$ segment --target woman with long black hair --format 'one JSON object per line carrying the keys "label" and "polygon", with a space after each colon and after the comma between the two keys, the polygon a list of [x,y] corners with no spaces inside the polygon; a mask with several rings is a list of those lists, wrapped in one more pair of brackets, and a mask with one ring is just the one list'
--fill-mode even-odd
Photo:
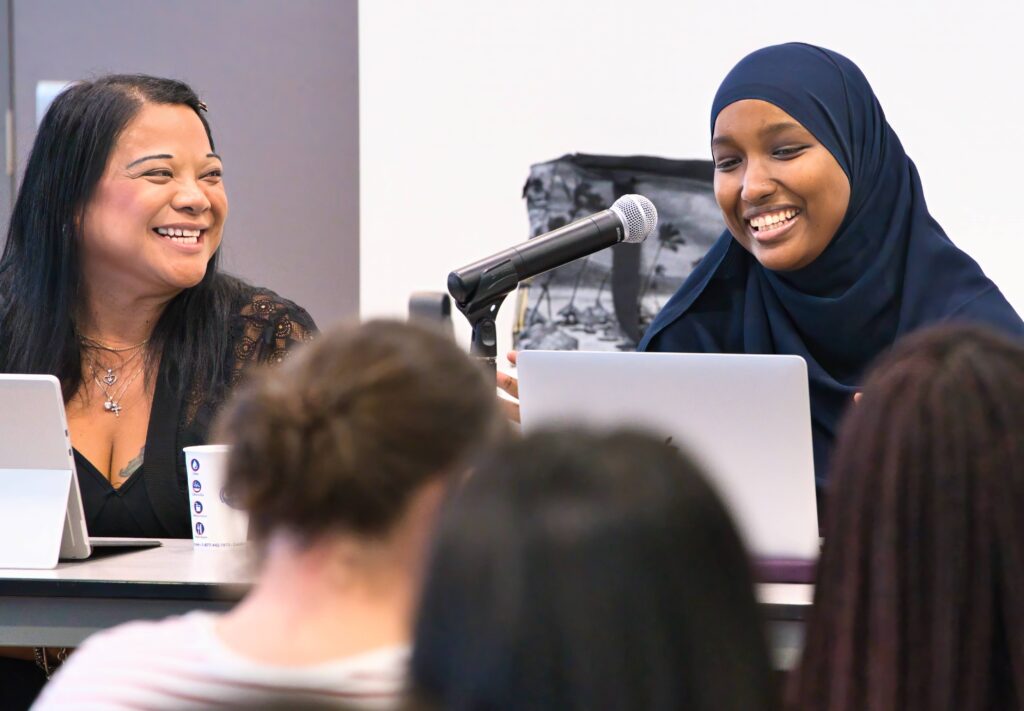
{"label": "woman with long black hair", "polygon": [[89,532],[99,536],[190,537],[191,532],[182,447],[203,443],[213,415],[231,387],[250,365],[282,361],[290,347],[309,338],[316,328],[306,311],[267,290],[253,287],[218,271],[218,250],[228,212],[221,158],[216,151],[202,102],[188,85],[178,81],[139,75],[115,75],[73,85],[56,98],[40,125],[12,216],[0,265],[0,362],[1,372],[54,374],[61,381]]}
{"label": "woman with long black hair", "polygon": [[554,431],[538,433],[499,446],[477,462],[472,476],[452,495],[438,522],[419,609],[411,671],[415,696],[424,708],[463,711],[482,709],[546,711],[584,709],[666,711],[769,711],[778,707],[762,618],[758,612],[747,554],[728,512],[690,456],[650,435],[633,432]]}

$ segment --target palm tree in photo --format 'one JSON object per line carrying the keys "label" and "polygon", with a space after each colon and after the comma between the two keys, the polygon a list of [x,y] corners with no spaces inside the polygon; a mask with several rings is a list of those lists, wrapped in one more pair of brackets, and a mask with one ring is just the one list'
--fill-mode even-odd
{"label": "palm tree in photo", "polygon": [[641,302],[656,282],[657,278],[665,273],[665,268],[660,263],[662,252],[666,249],[672,252],[678,252],[680,246],[685,245],[686,241],[677,227],[671,222],[666,222],[658,226],[657,240],[658,244],[639,296]]}

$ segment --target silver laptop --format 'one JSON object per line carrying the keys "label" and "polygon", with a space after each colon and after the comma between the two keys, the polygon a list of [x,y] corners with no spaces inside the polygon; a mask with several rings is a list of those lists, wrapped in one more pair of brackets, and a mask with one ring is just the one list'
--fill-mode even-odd
{"label": "silver laptop", "polygon": [[517,360],[522,424],[525,433],[550,425],[583,424],[597,428],[640,427],[679,444],[695,457],[729,507],[753,556],[779,560],[815,560],[819,547],[807,372],[804,360],[798,356],[562,351],[521,351]]}
{"label": "silver laptop", "polygon": [[88,538],[87,529],[59,381],[54,376],[0,374],[0,488],[4,492],[0,497],[0,568],[53,568],[59,558],[84,559],[98,546],[139,547],[160,545],[156,539],[113,538]]}

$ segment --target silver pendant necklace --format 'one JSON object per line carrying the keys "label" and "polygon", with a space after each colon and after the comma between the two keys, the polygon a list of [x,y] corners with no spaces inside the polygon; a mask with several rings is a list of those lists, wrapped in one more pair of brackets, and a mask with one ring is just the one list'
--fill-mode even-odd
{"label": "silver pendant necklace", "polygon": [[[148,340],[132,346],[120,348],[113,348],[92,339],[82,337],[81,342],[84,347],[84,355],[89,363],[93,379],[102,394],[104,399],[103,404],[104,411],[112,413],[118,418],[124,408],[121,403],[125,395],[132,384],[145,369],[144,362],[125,380],[116,393],[112,389],[119,380],[118,370],[124,371],[142,352]],[[116,367],[106,367],[99,364],[89,350],[104,350],[115,353],[120,353],[135,349],[133,354]],[[102,377],[99,371],[103,371]]]}
{"label": "silver pendant necklace", "polygon": [[[101,391],[104,397],[103,407],[105,411],[113,413],[118,418],[123,408],[121,402],[130,386],[144,370],[144,363],[128,378],[117,393],[112,393],[108,386],[114,383],[108,383],[105,375],[103,379],[97,378],[94,369],[94,379]],[[116,382],[116,375],[113,380]]]}

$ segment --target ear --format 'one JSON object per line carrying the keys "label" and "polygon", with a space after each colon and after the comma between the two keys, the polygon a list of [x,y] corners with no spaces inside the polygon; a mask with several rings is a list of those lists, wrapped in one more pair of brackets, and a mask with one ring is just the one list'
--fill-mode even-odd
{"label": "ear", "polygon": [[72,219],[70,227],[66,223],[63,228],[64,236],[67,236],[68,229],[73,229],[73,233],[76,235],[81,235],[83,219],[83,211],[80,209],[76,209],[75,213]]}

